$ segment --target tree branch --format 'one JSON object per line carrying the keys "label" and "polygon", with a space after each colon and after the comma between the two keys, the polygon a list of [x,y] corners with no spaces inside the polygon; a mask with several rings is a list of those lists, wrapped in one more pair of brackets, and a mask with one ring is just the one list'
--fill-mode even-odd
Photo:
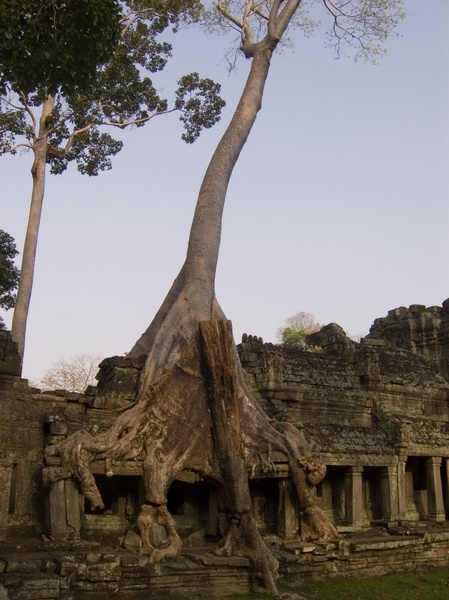
{"label": "tree branch", "polygon": [[0,151],[4,153],[11,153],[11,154],[15,153],[15,151],[21,147],[27,148],[29,149],[33,149],[33,146],[30,144],[20,143],[15,145],[10,148],[1,149]]}
{"label": "tree branch", "polygon": [[[294,14],[298,8],[302,1],[303,0],[287,0],[282,10],[279,15],[276,15],[276,32],[274,38],[281,39],[291,20]],[[278,5],[278,11],[283,0],[279,2],[275,0],[272,11],[273,15],[275,6]]]}
{"label": "tree branch", "polygon": [[280,38],[277,33],[277,29],[276,25],[278,14],[281,4],[283,0],[275,0],[269,15],[268,24],[268,35],[270,39],[277,42]]}
{"label": "tree branch", "polygon": [[6,97],[5,96],[1,96],[0,99],[2,101],[6,104],[8,105],[12,108],[16,110],[23,111],[25,110],[24,106],[17,106],[10,100]]}
{"label": "tree branch", "polygon": [[220,0],[217,5],[217,8],[220,13],[228,20],[235,25],[241,30],[243,30],[243,21],[239,19],[229,12],[227,10],[221,2]]}
{"label": "tree branch", "polygon": [[63,158],[67,156],[73,144],[73,142],[76,136],[81,134],[87,131],[93,127],[95,123],[90,123],[90,124],[80,129],[73,131],[69,137],[64,148],[60,149],[54,147],[48,144],[48,152],[54,156],[56,156],[59,158]]}
{"label": "tree branch", "polygon": [[33,140],[36,141],[36,134],[37,122],[36,118],[27,101],[26,94],[22,92],[20,94],[24,107],[25,111],[29,114],[30,117],[32,122],[33,132]]}
{"label": "tree branch", "polygon": [[157,116],[169,114],[178,110],[175,108],[164,111],[157,112],[145,117],[128,121],[122,123],[111,121],[104,121],[97,124],[102,125],[116,127],[122,129],[124,129],[129,126],[134,125],[138,125],[147,122]]}

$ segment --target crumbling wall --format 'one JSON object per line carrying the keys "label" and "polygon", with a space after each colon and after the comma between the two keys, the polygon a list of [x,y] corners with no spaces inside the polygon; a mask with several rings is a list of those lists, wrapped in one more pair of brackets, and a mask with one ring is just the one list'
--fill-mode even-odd
{"label": "crumbling wall", "polygon": [[42,471],[44,447],[53,440],[47,425],[50,413],[59,421],[57,426],[59,433],[69,414],[81,416],[85,409],[85,403],[89,400],[83,395],[61,391],[49,394],[31,387],[26,379],[21,378],[21,362],[16,343],[12,341],[10,331],[0,331],[0,540],[13,535],[45,533],[45,501],[46,493],[42,484]]}
{"label": "crumbling wall", "polygon": [[382,338],[399,348],[410,350],[433,365],[442,375],[445,379],[449,380],[449,298],[443,302],[442,306],[434,306],[428,307],[416,304],[408,307],[400,307],[389,311],[387,316],[375,320],[368,336],[370,338]]}

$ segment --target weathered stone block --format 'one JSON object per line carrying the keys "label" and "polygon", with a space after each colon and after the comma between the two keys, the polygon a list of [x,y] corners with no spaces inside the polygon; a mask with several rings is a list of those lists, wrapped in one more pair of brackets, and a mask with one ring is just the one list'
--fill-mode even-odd
{"label": "weathered stone block", "polygon": [[42,565],[42,560],[39,558],[35,558],[35,559],[27,557],[18,557],[16,558],[8,558],[5,570],[5,572],[10,573],[27,573],[40,572]]}
{"label": "weathered stone block", "polygon": [[141,551],[142,545],[142,541],[140,535],[134,531],[129,529],[123,539],[123,546],[128,550],[138,553]]}
{"label": "weathered stone block", "polygon": [[119,581],[121,574],[120,561],[118,557],[114,561],[108,562],[103,562],[95,564],[88,565],[87,572],[87,579],[90,581]]}
{"label": "weathered stone block", "polygon": [[7,526],[9,507],[11,487],[12,471],[12,464],[8,464],[4,465],[0,465],[0,540],[5,540],[7,533]]}
{"label": "weathered stone block", "polygon": [[60,590],[60,583],[59,578],[53,578],[44,576],[38,577],[34,576],[31,578],[23,579],[19,594],[20,600],[50,600],[59,598]]}

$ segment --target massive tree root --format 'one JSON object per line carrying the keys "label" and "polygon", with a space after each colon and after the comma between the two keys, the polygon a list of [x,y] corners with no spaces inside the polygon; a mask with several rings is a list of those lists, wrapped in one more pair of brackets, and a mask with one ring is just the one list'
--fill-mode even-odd
{"label": "massive tree root", "polygon": [[[252,569],[271,593],[276,594],[277,564],[261,538],[251,515],[248,474],[260,466],[273,470],[270,460],[271,451],[281,451],[288,459],[308,537],[325,540],[336,537],[336,530],[315,503],[314,486],[325,475],[325,468],[311,457],[310,449],[301,432],[291,424],[271,421],[261,409],[246,386],[234,343],[230,321],[221,320],[200,322],[198,330],[172,367],[154,382],[142,389],[137,403],[119,416],[113,426],[105,432],[94,436],[84,431],[74,433],[62,442],[47,449],[47,456],[60,455],[61,467],[46,467],[43,474],[47,484],[72,476],[79,481],[83,493],[94,508],[104,506],[88,464],[93,460],[105,459],[108,476],[114,476],[114,460],[134,459],[143,453],[143,475],[146,498],[137,522],[143,542],[142,548],[153,563],[180,553],[182,544],[166,504],[169,487],[184,468],[216,481],[221,490],[228,527],[217,553],[228,555],[244,555],[250,559]],[[156,547],[152,542],[150,532],[154,524],[164,527],[167,534],[163,547]]]}

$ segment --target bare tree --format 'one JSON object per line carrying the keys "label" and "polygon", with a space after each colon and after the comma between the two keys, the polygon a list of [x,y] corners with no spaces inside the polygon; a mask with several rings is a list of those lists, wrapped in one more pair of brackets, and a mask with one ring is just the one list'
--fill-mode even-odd
{"label": "bare tree", "polygon": [[320,330],[323,325],[315,320],[315,315],[307,312],[301,311],[287,318],[284,326],[278,329],[277,336],[279,342],[289,345],[294,345],[303,342],[308,334],[313,333]]}
{"label": "bare tree", "polygon": [[[208,166],[199,194],[190,234],[185,262],[153,321],[129,353],[129,357],[147,356],[135,405],[121,415],[107,432],[96,436],[80,431],[47,451],[48,455],[61,455],[61,467],[45,469],[44,479],[48,485],[64,477],[77,476],[84,494],[94,507],[104,506],[88,464],[93,458],[106,460],[109,473],[113,473],[113,460],[134,458],[143,452],[143,474],[146,496],[138,521],[145,551],[153,562],[179,554],[181,542],[167,507],[167,492],[177,474],[184,469],[195,471],[218,487],[222,512],[222,544],[215,552],[223,555],[242,554],[249,557],[254,572],[259,574],[267,590],[276,595],[277,564],[261,539],[251,514],[247,475],[258,470],[274,470],[270,452],[279,451],[287,458],[302,514],[301,537],[328,540],[338,534],[315,500],[315,485],[325,476],[325,466],[315,460],[302,432],[290,423],[270,420],[262,410],[245,382],[232,335],[232,330],[215,296],[215,277],[221,234],[222,216],[228,182],[259,111],[272,55],[289,26],[302,18],[300,0],[281,0],[241,3],[230,1],[217,4],[216,21],[238,30],[241,37],[241,50],[251,63],[248,79],[233,117]],[[323,0],[322,4],[332,18],[331,28],[338,52],[344,40],[357,44],[359,53],[365,56],[377,52],[371,41],[375,38],[384,39],[400,18],[400,2],[393,0],[334,0]],[[163,547],[153,547],[149,533],[153,523],[165,526],[169,543]]]}
{"label": "bare tree", "polygon": [[102,359],[99,355],[84,354],[72,355],[68,360],[64,358],[56,362],[46,371],[40,380],[32,383],[44,390],[53,390],[60,389],[72,392],[84,393],[88,385],[92,385],[96,384],[95,377],[98,370],[98,366]]}

